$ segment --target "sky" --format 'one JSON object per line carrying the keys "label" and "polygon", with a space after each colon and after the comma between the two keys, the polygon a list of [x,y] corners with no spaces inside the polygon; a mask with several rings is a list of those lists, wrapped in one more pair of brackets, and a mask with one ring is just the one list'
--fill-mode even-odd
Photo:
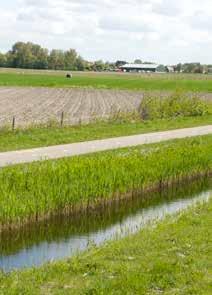
{"label": "sky", "polygon": [[74,48],[87,60],[96,60],[113,61],[120,60],[133,61],[138,58],[144,61],[152,61],[165,64],[174,64],[180,62],[198,62],[212,64],[212,0],[5,0],[0,0],[0,51],[7,52],[16,41],[31,41],[49,49],[65,49]]}

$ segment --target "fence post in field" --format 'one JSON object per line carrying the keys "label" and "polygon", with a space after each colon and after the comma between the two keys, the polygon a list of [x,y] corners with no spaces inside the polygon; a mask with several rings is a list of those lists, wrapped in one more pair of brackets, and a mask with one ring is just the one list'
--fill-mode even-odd
{"label": "fence post in field", "polygon": [[15,116],[13,116],[12,123],[12,131],[16,130],[15,129]]}
{"label": "fence post in field", "polygon": [[62,127],[63,126],[64,118],[64,112],[62,112],[61,115],[60,126]]}

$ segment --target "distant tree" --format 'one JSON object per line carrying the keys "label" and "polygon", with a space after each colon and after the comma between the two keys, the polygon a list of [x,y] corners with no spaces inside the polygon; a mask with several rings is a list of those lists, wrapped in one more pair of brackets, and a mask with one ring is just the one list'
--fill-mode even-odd
{"label": "distant tree", "polygon": [[13,45],[10,55],[11,53],[11,57],[12,65],[15,67],[24,68],[28,62],[31,57],[32,59],[32,57],[28,49],[26,44],[22,42],[18,42]]}
{"label": "distant tree", "polygon": [[84,66],[86,71],[92,71],[93,62],[92,64],[92,62],[84,61]]}
{"label": "distant tree", "polygon": [[76,69],[80,71],[84,71],[85,69],[85,63],[82,57],[80,56],[78,56],[76,60]]}
{"label": "distant tree", "polygon": [[96,60],[92,66],[92,70],[97,71],[103,71],[105,69],[105,65],[103,61],[102,60],[98,60],[97,62]]}
{"label": "distant tree", "polygon": [[53,49],[50,53],[48,60],[48,63],[49,69],[58,70],[63,70],[65,67],[65,56],[63,51],[61,50]]}
{"label": "distant tree", "polygon": [[69,50],[64,53],[65,69],[68,70],[73,70],[77,69],[77,62],[79,65],[79,61],[77,61],[78,55],[75,49],[71,49]]}
{"label": "distant tree", "polygon": [[7,65],[7,56],[4,54],[0,53],[0,67],[6,67]]}
{"label": "distant tree", "polygon": [[117,68],[126,64],[128,63],[125,61],[124,61],[119,60],[115,62],[115,65]]}
{"label": "distant tree", "polygon": [[179,63],[175,66],[175,71],[180,73],[182,69],[182,65],[183,64]]}
{"label": "distant tree", "polygon": [[161,73],[167,72],[168,72],[168,71],[167,67],[161,64],[161,66],[160,64],[157,68],[157,72],[163,72]]}
{"label": "distant tree", "polygon": [[47,69],[48,67],[48,50],[40,47],[38,51],[37,50],[35,65],[34,63],[34,68],[39,69]]}
{"label": "distant tree", "polygon": [[142,64],[142,61],[139,59],[137,59],[133,62],[136,64]]}
{"label": "distant tree", "polygon": [[6,63],[6,67],[10,67],[8,68],[13,67],[14,67],[14,65],[13,56],[11,51],[9,51],[5,54],[7,62]]}
{"label": "distant tree", "polygon": [[194,66],[193,73],[201,73],[202,74],[204,70],[204,67],[203,66],[199,64],[199,66],[198,64],[195,68]]}
{"label": "distant tree", "polygon": [[47,49],[43,49],[40,45],[34,44],[30,42],[25,43],[23,42],[18,42],[13,45],[11,52],[10,50],[6,55],[7,57],[7,66],[9,67],[30,68],[34,69],[32,68],[44,69],[48,67],[48,51]]}

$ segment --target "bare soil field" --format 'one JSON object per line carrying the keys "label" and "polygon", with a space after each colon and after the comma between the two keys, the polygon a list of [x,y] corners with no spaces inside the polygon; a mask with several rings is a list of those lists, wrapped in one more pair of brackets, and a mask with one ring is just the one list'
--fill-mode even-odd
{"label": "bare soil field", "polygon": [[61,113],[64,112],[64,123],[69,124],[76,124],[80,122],[86,123],[96,118],[106,118],[110,115],[119,111],[124,112],[129,112],[135,110],[139,105],[143,96],[142,92],[119,90],[107,90],[83,89],[71,88],[73,89],[61,88],[41,88],[7,87],[0,87],[0,126],[11,124],[13,116],[14,117],[16,126],[26,126],[34,124],[42,124],[51,121],[60,121]]}

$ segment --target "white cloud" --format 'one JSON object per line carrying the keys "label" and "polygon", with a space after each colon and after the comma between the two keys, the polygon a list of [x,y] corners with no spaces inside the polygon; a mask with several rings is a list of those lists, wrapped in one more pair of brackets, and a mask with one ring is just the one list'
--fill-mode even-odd
{"label": "white cloud", "polygon": [[210,34],[212,27],[211,15],[212,7],[211,0],[97,0],[9,0],[0,6],[0,37],[1,41],[0,50],[7,51],[16,40],[36,42],[48,48],[76,48],[81,55],[88,59],[97,59],[101,58],[107,60],[125,59],[130,61],[138,58],[166,63],[175,63],[179,61],[199,61],[211,64],[212,38]]}

